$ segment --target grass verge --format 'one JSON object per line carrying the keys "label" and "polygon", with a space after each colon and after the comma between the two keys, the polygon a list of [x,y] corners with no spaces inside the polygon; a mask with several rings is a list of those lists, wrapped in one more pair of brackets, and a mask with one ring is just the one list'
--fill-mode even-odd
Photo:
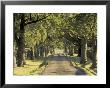
{"label": "grass verge", "polygon": [[17,76],[23,76],[36,75],[40,75],[45,68],[45,65],[41,66],[43,67],[38,67],[44,62],[41,60],[26,60],[26,65],[23,66],[25,67],[15,67],[13,70],[13,74]]}
{"label": "grass verge", "polygon": [[92,76],[97,75],[97,74],[96,70],[95,72],[93,68],[92,70],[91,67],[92,63],[89,63],[85,65],[80,64],[80,58],[75,56],[69,56],[67,57],[73,59],[71,61],[73,65],[74,66],[81,69],[85,71],[87,75]]}

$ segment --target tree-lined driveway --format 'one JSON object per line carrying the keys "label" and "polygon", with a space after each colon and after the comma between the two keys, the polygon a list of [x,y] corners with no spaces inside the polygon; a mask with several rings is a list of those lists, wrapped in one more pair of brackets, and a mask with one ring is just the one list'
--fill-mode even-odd
{"label": "tree-lined driveway", "polygon": [[66,57],[62,55],[61,56],[59,55],[57,56],[53,56],[48,58],[48,65],[43,72],[42,75],[86,75],[86,74],[83,70],[79,69],[76,69],[70,62],[71,59]]}

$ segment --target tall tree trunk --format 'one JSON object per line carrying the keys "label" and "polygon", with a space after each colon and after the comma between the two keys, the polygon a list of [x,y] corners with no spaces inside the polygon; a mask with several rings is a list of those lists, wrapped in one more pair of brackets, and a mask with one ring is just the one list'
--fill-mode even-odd
{"label": "tall tree trunk", "polygon": [[69,54],[68,52],[69,56],[71,52],[71,46],[69,44],[68,50],[69,48]]}
{"label": "tall tree trunk", "polygon": [[33,56],[33,60],[35,60],[35,46],[32,46]]}
{"label": "tall tree trunk", "polygon": [[13,67],[16,67],[16,58],[14,54],[13,61]]}
{"label": "tall tree trunk", "polygon": [[74,47],[75,46],[71,45],[69,47],[69,55],[72,56],[74,51]]}
{"label": "tall tree trunk", "polygon": [[19,67],[23,66],[23,62],[24,58],[23,60],[24,54],[24,43],[23,34],[20,35],[21,38],[19,38],[19,44],[17,52],[17,66]]}
{"label": "tall tree trunk", "polygon": [[13,52],[14,50],[13,59],[13,67],[14,67],[18,66],[16,64],[16,52],[15,48],[16,50],[15,45],[14,43],[14,48]]}
{"label": "tall tree trunk", "polygon": [[45,46],[45,57],[47,57],[48,53],[48,46]]}
{"label": "tall tree trunk", "polygon": [[73,56],[74,52],[74,45],[71,45],[71,56]]}
{"label": "tall tree trunk", "polygon": [[83,38],[81,42],[81,64],[86,64],[87,60],[87,39],[85,38]]}
{"label": "tall tree trunk", "polygon": [[81,46],[82,45],[78,46],[78,57],[81,57]]}
{"label": "tall tree trunk", "polygon": [[81,57],[81,42],[82,40],[78,38],[78,57]]}
{"label": "tall tree trunk", "polygon": [[44,55],[44,48],[42,44],[40,47],[40,58],[43,59]]}
{"label": "tall tree trunk", "polygon": [[48,57],[49,51],[49,46],[47,46],[47,51],[46,49],[47,55]]}
{"label": "tall tree trunk", "polygon": [[97,67],[97,46],[96,41],[95,39],[93,46],[93,52],[92,50],[93,54],[92,63],[92,67],[95,68]]}
{"label": "tall tree trunk", "polygon": [[35,58],[38,59],[39,57],[39,45],[36,44],[35,49]]}
{"label": "tall tree trunk", "polygon": [[65,43],[64,45],[64,52],[66,55],[67,51],[67,47]]}
{"label": "tall tree trunk", "polygon": [[52,50],[52,55],[56,54],[55,53],[55,50],[53,45]]}
{"label": "tall tree trunk", "polygon": [[20,30],[19,39],[18,44],[17,57],[17,66],[20,67],[24,65],[25,63],[25,61],[23,57],[24,57],[25,50],[23,49],[25,49],[25,45],[24,32],[25,32],[24,27],[24,14],[22,14],[21,17]]}

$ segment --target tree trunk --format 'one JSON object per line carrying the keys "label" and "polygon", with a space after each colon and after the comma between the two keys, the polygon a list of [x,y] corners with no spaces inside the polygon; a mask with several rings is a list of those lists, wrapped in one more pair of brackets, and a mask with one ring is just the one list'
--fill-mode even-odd
{"label": "tree trunk", "polygon": [[55,53],[55,50],[53,45],[52,50],[52,55],[56,54]]}
{"label": "tree trunk", "polygon": [[13,61],[13,67],[16,67],[16,58],[14,54]]}
{"label": "tree trunk", "polygon": [[35,58],[38,59],[39,57],[39,45],[36,44],[35,49]]}
{"label": "tree trunk", "polygon": [[38,46],[37,49],[36,58],[39,58],[40,56],[40,50]]}
{"label": "tree trunk", "polygon": [[18,44],[17,57],[17,66],[19,67],[23,66],[24,63],[25,65],[25,61],[23,57],[24,57],[24,55],[25,51],[24,53],[25,45],[24,32],[25,32],[24,27],[24,14],[22,14],[21,17],[20,30],[19,39]]}
{"label": "tree trunk", "polygon": [[78,38],[78,57],[81,57],[81,42],[82,40]]}
{"label": "tree trunk", "polygon": [[35,46],[32,47],[33,54],[33,58],[31,59],[35,60]]}
{"label": "tree trunk", "polygon": [[74,52],[74,45],[72,45],[71,48],[71,56],[73,56]]}
{"label": "tree trunk", "polygon": [[23,38],[19,38],[19,43],[17,53],[17,66],[19,67],[23,66],[23,62],[24,58],[23,60],[24,54],[24,43],[23,34],[22,34],[19,36]]}
{"label": "tree trunk", "polygon": [[67,52],[67,48],[65,44],[64,46],[64,52],[66,55]]}
{"label": "tree trunk", "polygon": [[78,48],[78,57],[81,57],[81,44]]}
{"label": "tree trunk", "polygon": [[73,56],[74,48],[73,44],[72,46],[71,44],[69,47],[69,55],[72,56]]}
{"label": "tree trunk", "polygon": [[40,47],[40,58],[43,59],[44,55],[44,46],[42,44]]}
{"label": "tree trunk", "polygon": [[48,53],[48,46],[45,46],[45,57],[47,57]]}
{"label": "tree trunk", "polygon": [[70,44],[68,48],[69,51],[68,55],[70,55],[71,51],[71,49]]}
{"label": "tree trunk", "polygon": [[97,48],[96,39],[93,45],[93,51],[91,52],[93,52],[92,65],[93,68],[97,68]]}
{"label": "tree trunk", "polygon": [[26,65],[25,56],[25,51],[23,54],[23,65]]}
{"label": "tree trunk", "polygon": [[83,38],[81,42],[81,64],[86,64],[87,60],[87,39],[85,38]]}
{"label": "tree trunk", "polygon": [[14,67],[18,66],[16,64],[16,52],[15,48],[16,50],[15,45],[14,43],[14,48],[13,52],[14,50],[13,59],[13,67]]}

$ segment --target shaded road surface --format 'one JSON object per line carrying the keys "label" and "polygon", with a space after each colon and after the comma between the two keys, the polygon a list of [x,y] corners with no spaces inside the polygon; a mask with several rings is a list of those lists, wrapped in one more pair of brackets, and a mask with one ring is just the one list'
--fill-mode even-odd
{"label": "shaded road surface", "polygon": [[77,69],[72,65],[70,63],[70,59],[64,56],[53,56],[54,57],[50,57],[48,60],[48,65],[43,72],[42,75],[86,75],[84,71],[80,69],[77,68]]}

